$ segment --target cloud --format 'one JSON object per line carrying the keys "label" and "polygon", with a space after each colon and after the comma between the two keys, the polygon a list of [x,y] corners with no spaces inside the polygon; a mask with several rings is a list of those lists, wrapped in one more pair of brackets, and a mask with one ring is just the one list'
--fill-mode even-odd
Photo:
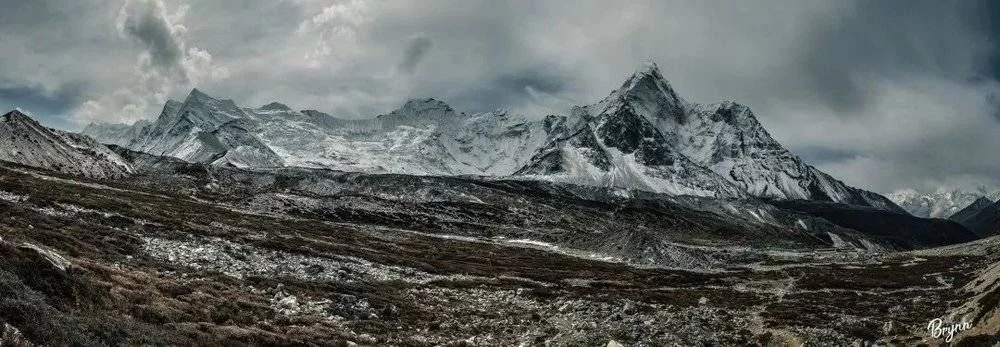
{"label": "cloud", "polygon": [[167,10],[161,1],[128,1],[122,8],[119,18],[119,29],[122,33],[134,38],[146,46],[152,64],[167,70],[180,69],[185,52],[183,43],[179,36],[183,33],[184,28],[169,21],[167,17]]}
{"label": "cloud", "polygon": [[321,12],[302,22],[299,27],[299,32],[306,32],[329,25],[332,23],[336,25],[357,25],[368,21],[369,2],[364,0],[350,0],[332,4],[323,8]]}
{"label": "cloud", "polygon": [[327,66],[328,64],[347,61],[359,55],[361,48],[358,42],[357,28],[366,24],[371,21],[370,14],[373,6],[367,0],[350,0],[335,3],[325,7],[317,14],[300,22],[296,33],[300,36],[310,36],[319,35],[312,44],[314,48],[305,57],[310,68],[316,69]]}
{"label": "cloud", "polygon": [[512,108],[517,112],[532,114],[536,116],[542,116],[547,114],[562,113],[578,103],[563,96],[575,81],[573,76],[559,67],[548,65],[540,65],[525,68],[501,74],[478,82],[454,96],[456,106],[463,109],[484,110],[491,110],[505,108]]}
{"label": "cloud", "polygon": [[481,1],[453,0],[401,1],[331,0],[103,1],[38,0],[5,2],[0,17],[0,56],[4,57],[0,88],[28,88],[43,95],[57,96],[69,123],[82,124],[92,120],[125,121],[155,117],[166,98],[182,98],[194,85],[246,105],[260,105],[273,101],[326,111],[341,117],[367,117],[392,110],[411,97],[438,97],[468,113],[503,108],[535,114],[566,112],[570,105],[595,102],[619,85],[637,65],[652,57],[681,96],[693,102],[706,103],[729,99],[749,105],[776,139],[814,164],[850,183],[881,191],[912,186],[963,185],[977,178],[997,177],[1000,122],[997,102],[1000,30],[993,19],[1000,11],[994,2],[766,0],[745,7],[734,1],[637,1],[611,5],[603,1]]}
{"label": "cloud", "polygon": [[401,71],[408,74],[412,73],[421,60],[426,56],[434,44],[431,39],[423,35],[415,35],[409,39],[406,49],[404,51],[403,57],[398,66]]}
{"label": "cloud", "polygon": [[42,118],[45,122],[64,126],[66,122],[64,115],[72,109],[79,101],[83,86],[79,84],[67,84],[54,91],[48,91],[42,88],[22,85],[16,86],[0,86],[0,112],[4,113],[11,109],[18,108],[31,111]]}
{"label": "cloud", "polygon": [[189,8],[185,3],[177,4],[172,14],[162,0],[126,0],[119,10],[116,19],[116,28],[120,36],[138,43],[141,49],[132,65],[132,75],[114,89],[85,100],[73,111],[73,120],[79,123],[95,122],[132,122],[155,115],[169,97],[185,92],[202,83],[223,79],[228,76],[228,69],[216,65],[211,54],[206,50],[187,45],[187,28],[182,24]]}
{"label": "cloud", "polygon": [[182,3],[173,14],[169,14],[162,0],[127,0],[118,15],[118,29],[123,35],[134,39],[143,45],[145,49],[139,59],[142,70],[156,69],[158,73],[177,76],[176,80],[182,83],[196,84],[203,78],[210,78],[224,76],[226,71],[213,69],[211,54],[205,50],[194,47],[188,48],[184,36],[187,30],[181,23],[190,7]]}

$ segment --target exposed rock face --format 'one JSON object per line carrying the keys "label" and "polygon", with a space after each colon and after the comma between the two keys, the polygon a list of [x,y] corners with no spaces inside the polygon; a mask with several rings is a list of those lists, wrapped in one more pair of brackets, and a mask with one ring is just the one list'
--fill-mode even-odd
{"label": "exposed rock face", "polygon": [[969,227],[971,227],[968,222],[982,212],[994,204],[994,201],[985,197],[980,197],[964,208],[947,218]]}
{"label": "exposed rock face", "polygon": [[954,220],[964,225],[981,237],[987,237],[1000,235],[1000,202],[985,204],[988,201],[977,201],[978,203],[969,207],[972,209],[967,209],[960,211],[962,215],[957,215]]}
{"label": "exposed rock face", "polygon": [[[706,105],[690,104],[681,99],[664,78],[655,64],[650,64],[634,73],[620,88],[598,103],[576,109],[570,122],[584,123],[576,128],[598,127],[597,135],[604,148],[613,148],[629,156],[623,165],[611,165],[605,170],[599,165],[602,159],[613,155],[593,155],[592,149],[584,151],[595,172],[629,172],[628,168],[637,166],[644,168],[634,175],[609,175],[634,177],[611,184],[627,188],[694,195],[728,197],[753,196],[771,199],[808,199],[868,206],[906,213],[881,195],[851,187],[809,165],[779,144],[766,130],[747,107],[733,102]],[[518,173],[535,174],[552,171],[537,168],[574,167],[574,149],[584,149],[588,147],[566,146],[564,140],[551,148],[542,148],[531,163]],[[593,143],[576,139],[577,143]],[[562,154],[561,161],[554,157]]]}

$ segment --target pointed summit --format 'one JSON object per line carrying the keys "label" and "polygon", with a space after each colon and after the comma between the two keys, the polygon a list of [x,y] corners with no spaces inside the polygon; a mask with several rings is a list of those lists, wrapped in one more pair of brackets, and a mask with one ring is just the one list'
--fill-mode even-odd
{"label": "pointed summit", "polygon": [[4,121],[14,121],[33,120],[25,114],[19,109],[15,109],[10,111],[2,116]]}
{"label": "pointed summit", "polygon": [[197,99],[202,99],[206,98],[211,99],[215,99],[196,88],[193,88],[186,98],[186,100]]}
{"label": "pointed summit", "polygon": [[196,88],[193,88],[184,101],[184,104],[200,103],[215,108],[239,108],[232,99],[222,99],[211,96]]}
{"label": "pointed summit", "polygon": [[687,107],[687,103],[679,97],[670,84],[663,76],[656,62],[648,61],[637,68],[633,73],[620,87],[599,103],[593,106],[594,111],[601,113],[612,113],[627,103],[637,114],[645,117],[655,124],[660,125],[665,122],[672,123],[683,123]]}
{"label": "pointed summit", "polygon": [[672,101],[678,104],[682,102],[670,84],[665,78],[655,62],[649,61],[637,68],[627,81],[623,84],[621,90],[628,94],[636,94],[649,92],[662,94]]}
{"label": "pointed summit", "polygon": [[660,79],[663,79],[662,75],[658,66],[654,60],[650,59],[642,63],[637,67],[633,73],[633,76],[640,75],[659,76]]}

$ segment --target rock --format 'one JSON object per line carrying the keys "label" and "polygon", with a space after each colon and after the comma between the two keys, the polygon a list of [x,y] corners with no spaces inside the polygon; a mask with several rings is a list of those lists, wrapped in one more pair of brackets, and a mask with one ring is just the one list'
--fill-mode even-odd
{"label": "rock", "polygon": [[4,322],[2,331],[0,331],[0,346],[8,347],[25,347],[36,346],[26,339],[17,328]]}
{"label": "rock", "polygon": [[54,267],[64,272],[71,267],[71,262],[57,252],[29,243],[23,243],[20,248],[33,251],[46,260]]}
{"label": "rock", "polygon": [[894,335],[905,334],[907,331],[903,325],[895,321],[891,320],[884,323],[883,322],[882,333],[889,336]]}

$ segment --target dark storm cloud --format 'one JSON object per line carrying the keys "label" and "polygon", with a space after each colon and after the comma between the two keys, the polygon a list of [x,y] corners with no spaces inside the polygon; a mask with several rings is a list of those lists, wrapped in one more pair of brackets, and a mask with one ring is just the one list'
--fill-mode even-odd
{"label": "dark storm cloud", "polygon": [[413,37],[409,40],[401,61],[399,64],[399,69],[406,73],[412,73],[416,67],[428,53],[434,44],[431,39],[423,35],[418,35]]}
{"label": "dark storm cloud", "polygon": [[79,101],[80,91],[79,87],[68,86],[54,94],[47,93],[38,89],[25,86],[16,86],[12,87],[0,87],[0,100],[9,101],[16,101],[18,105],[27,109],[46,114],[53,114],[65,116]]}
{"label": "dark storm cloud", "polygon": [[0,114],[15,108],[20,108],[30,112],[38,117],[44,123],[57,126],[67,126],[67,115],[80,101],[83,86],[76,84],[70,84],[53,93],[48,92],[27,86],[20,86],[0,87]]}
{"label": "dark storm cloud", "polygon": [[807,31],[799,60],[807,88],[820,101],[843,115],[862,109],[872,101],[873,91],[866,78],[874,74],[882,78],[906,78],[915,74],[930,74],[958,79],[973,78],[969,74],[988,70],[987,60],[989,47],[973,47],[982,39],[974,29],[972,18],[978,6],[971,2],[911,1],[861,1],[840,16],[818,19]]}
{"label": "dark storm cloud", "polygon": [[[994,60],[998,35],[983,30],[982,3],[925,1],[873,1],[858,3],[838,17],[818,20],[805,37],[801,70],[804,79],[801,90],[816,97],[815,102],[805,104],[829,108],[828,115],[844,121],[823,120],[816,116],[810,117],[818,131],[796,138],[795,145],[824,142],[820,147],[853,154],[854,158],[826,156],[821,152],[800,151],[803,156],[850,182],[878,190],[888,190],[911,186],[926,189],[934,189],[943,185],[968,188],[972,185],[993,185],[999,183],[993,178],[1000,170],[1000,159],[993,150],[1000,144],[990,133],[1000,130],[994,98],[997,92]],[[792,93],[787,95],[808,101],[809,95]]]}
{"label": "dark storm cloud", "polygon": [[160,2],[149,1],[138,1],[138,4],[126,9],[122,30],[146,46],[153,64],[165,69],[179,69],[184,52],[182,43],[166,17],[165,10]]}

